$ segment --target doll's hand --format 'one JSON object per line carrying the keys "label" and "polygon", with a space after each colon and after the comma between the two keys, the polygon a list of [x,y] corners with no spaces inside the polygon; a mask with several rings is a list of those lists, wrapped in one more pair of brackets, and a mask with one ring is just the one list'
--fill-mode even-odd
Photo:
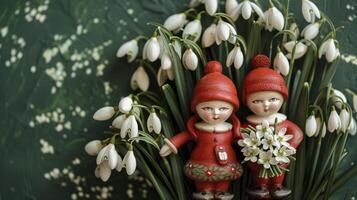
{"label": "doll's hand", "polygon": [[173,152],[170,146],[166,144],[160,149],[160,155],[163,157],[165,157],[169,155]]}

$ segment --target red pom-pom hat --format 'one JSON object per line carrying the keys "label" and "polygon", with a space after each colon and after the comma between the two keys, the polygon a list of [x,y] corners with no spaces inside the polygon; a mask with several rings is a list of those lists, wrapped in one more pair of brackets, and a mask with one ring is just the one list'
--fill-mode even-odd
{"label": "red pom-pom hat", "polygon": [[194,90],[191,104],[191,108],[192,112],[196,113],[196,106],[200,103],[208,101],[221,100],[232,104],[236,112],[239,107],[239,102],[236,88],[234,84],[231,79],[222,74],[222,64],[216,61],[211,61],[206,64],[204,72],[205,72],[204,77],[197,81],[196,86]]}
{"label": "red pom-pom hat", "polygon": [[270,68],[271,65],[268,57],[260,54],[254,57],[251,62],[251,67],[253,70],[248,73],[245,77],[243,84],[243,89],[242,93],[243,103],[246,104],[247,96],[253,93],[263,91],[273,91],[278,92],[282,94],[286,101],[288,97],[288,89],[285,82],[284,78],[280,74],[274,70]]}

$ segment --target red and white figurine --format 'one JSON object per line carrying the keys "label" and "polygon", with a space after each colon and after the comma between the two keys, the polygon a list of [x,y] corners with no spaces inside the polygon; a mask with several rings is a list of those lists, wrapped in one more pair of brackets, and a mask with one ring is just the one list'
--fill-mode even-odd
{"label": "red and white figurine", "polygon": [[191,109],[194,114],[187,122],[187,130],[165,140],[166,144],[162,147],[160,152],[161,156],[167,156],[171,153],[177,153],[178,149],[184,144],[189,141],[195,141],[196,144],[191,154],[190,158],[184,166],[184,174],[195,182],[196,191],[193,195],[193,199],[220,199],[228,200],[233,198],[233,195],[228,192],[230,181],[238,179],[242,175],[243,171],[242,167],[238,161],[232,145],[240,138],[240,122],[235,114],[239,107],[239,102],[235,85],[230,79],[222,74],[222,67],[220,63],[216,61],[209,61],[205,68],[205,76],[197,82],[194,91],[191,104]]}

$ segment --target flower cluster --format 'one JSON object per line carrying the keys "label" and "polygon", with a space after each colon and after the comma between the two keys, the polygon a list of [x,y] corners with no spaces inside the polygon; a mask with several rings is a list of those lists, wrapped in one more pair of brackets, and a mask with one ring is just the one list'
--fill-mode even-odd
{"label": "flower cluster", "polygon": [[266,178],[280,175],[283,172],[280,170],[286,170],[282,165],[290,163],[290,160],[296,152],[295,148],[290,145],[288,141],[292,139],[292,135],[286,134],[287,128],[282,128],[278,130],[273,127],[270,127],[268,121],[263,121],[262,124],[256,126],[256,128],[252,127],[251,126],[245,129],[242,129],[243,135],[243,139],[238,141],[239,146],[243,147],[241,150],[244,156],[244,162],[250,161],[248,162],[258,163],[261,167],[260,173],[260,177]]}

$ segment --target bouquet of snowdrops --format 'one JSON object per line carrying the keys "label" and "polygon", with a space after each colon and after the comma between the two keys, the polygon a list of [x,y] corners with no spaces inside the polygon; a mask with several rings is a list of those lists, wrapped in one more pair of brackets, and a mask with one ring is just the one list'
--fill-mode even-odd
{"label": "bouquet of snowdrops", "polygon": [[[284,170],[279,164],[290,162],[290,171],[286,179],[286,185],[293,190],[293,199],[326,199],[351,178],[357,174],[357,167],[353,166],[340,175],[335,176],[341,162],[347,153],[345,147],[349,134],[354,135],[357,129],[352,110],[344,94],[333,88],[331,81],[336,71],[340,53],[340,45],[335,38],[339,28],[335,28],[331,20],[310,0],[302,0],[301,9],[306,22],[298,24],[294,14],[290,10],[290,1],[269,0],[268,5],[262,4],[256,1],[245,0],[240,2],[236,0],[218,0],[190,0],[187,10],[170,15],[164,23],[150,23],[154,31],[149,37],[138,36],[124,43],[117,51],[117,58],[127,57],[127,61],[137,63],[138,67],[132,76],[130,86],[134,92],[120,100],[118,105],[104,107],[95,112],[93,119],[101,121],[113,119],[112,123],[101,139],[89,142],[84,149],[90,155],[97,156],[96,176],[107,182],[114,169],[121,171],[124,167],[128,175],[133,174],[137,168],[152,185],[161,199],[189,199],[190,190],[189,181],[185,179],[182,172],[183,164],[187,159],[191,147],[187,145],[179,154],[163,158],[159,154],[159,148],[165,139],[185,129],[185,123],[190,115],[190,101],[195,82],[202,76],[203,68],[208,60],[217,60],[225,64],[224,74],[231,78],[240,91],[243,78],[249,68],[249,61],[257,52],[269,55],[275,69],[285,77],[290,93],[289,101],[285,102],[281,112],[305,130],[306,135],[297,152],[286,144],[289,139],[282,129],[273,135],[275,129],[264,127],[250,130],[239,144],[243,147],[244,161],[259,162],[266,169],[262,176],[278,175],[280,170]],[[247,169],[242,178],[233,185],[235,199],[247,199],[245,192],[248,182],[249,173]],[[357,97],[353,90],[346,90],[353,98],[355,111],[357,108]],[[246,116],[241,112],[238,117],[243,120]],[[296,161],[289,159],[295,153]],[[302,25],[306,28],[300,32]]]}

